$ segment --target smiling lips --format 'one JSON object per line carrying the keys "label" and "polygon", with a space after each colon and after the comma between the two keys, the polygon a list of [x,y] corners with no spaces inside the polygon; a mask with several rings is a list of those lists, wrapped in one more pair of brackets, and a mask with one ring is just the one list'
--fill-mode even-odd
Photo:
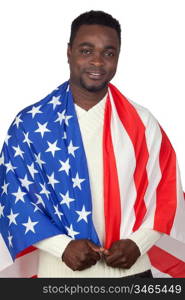
{"label": "smiling lips", "polygon": [[102,79],[102,77],[106,74],[103,72],[87,72],[88,77],[91,79],[96,79],[94,80]]}

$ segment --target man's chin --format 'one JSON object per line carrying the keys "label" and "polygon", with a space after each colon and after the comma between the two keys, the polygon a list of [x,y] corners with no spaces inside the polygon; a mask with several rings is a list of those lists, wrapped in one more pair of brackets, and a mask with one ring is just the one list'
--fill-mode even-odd
{"label": "man's chin", "polygon": [[88,91],[91,92],[98,92],[106,88],[108,84],[108,82],[103,82],[100,84],[88,84],[82,80],[81,79],[81,83],[80,81],[82,87]]}

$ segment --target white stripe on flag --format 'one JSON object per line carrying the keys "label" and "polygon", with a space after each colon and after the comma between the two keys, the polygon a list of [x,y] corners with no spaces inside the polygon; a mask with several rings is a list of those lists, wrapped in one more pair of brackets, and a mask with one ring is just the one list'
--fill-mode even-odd
{"label": "white stripe on flag", "polygon": [[156,205],[156,188],[161,178],[161,172],[159,160],[159,156],[161,145],[162,140],[162,136],[160,128],[157,121],[154,117],[147,119],[150,115],[138,105],[137,105],[131,101],[134,106],[144,125],[146,129],[145,134],[146,138],[146,142],[149,155],[148,163],[146,167],[148,180],[148,186],[144,198],[145,203],[147,211],[143,221],[143,226],[146,227],[153,228],[154,222],[155,213]]}
{"label": "white stripe on flag", "polygon": [[0,247],[1,251],[0,260],[0,270],[2,270],[6,268],[13,263],[13,261],[9,252],[9,250],[8,250],[3,238],[2,237],[1,232],[0,235]]}
{"label": "white stripe on flag", "polygon": [[169,274],[165,273],[164,273],[153,267],[151,268],[152,272],[154,278],[172,278]]}
{"label": "white stripe on flag", "polygon": [[38,265],[38,250],[35,250],[31,252],[24,255],[20,257],[15,260],[14,264],[13,264],[1,272],[0,273],[0,278],[30,278],[36,275],[37,275]]}
{"label": "white stripe on flag", "polygon": [[163,235],[162,238],[159,239],[155,245],[172,255],[181,260],[185,262],[185,244],[170,237],[166,235]]}
{"label": "white stripe on flag", "polygon": [[[116,110],[114,102],[112,96],[111,91],[109,94],[112,108],[111,125],[111,133],[114,150],[116,161],[116,165],[118,176],[120,193],[121,205],[121,216],[120,237],[125,238],[131,234],[135,221],[135,214],[134,207],[136,196],[136,189],[133,178],[136,162],[134,149],[131,140],[121,122]],[[130,158],[128,162],[128,157]]]}
{"label": "white stripe on flag", "polygon": [[185,228],[183,231],[182,228],[182,223],[185,219],[185,203],[184,196],[182,188],[180,175],[179,170],[178,163],[176,160],[176,176],[177,200],[177,205],[175,217],[173,225],[171,232],[171,235],[175,238],[183,242],[184,244],[185,238]]}

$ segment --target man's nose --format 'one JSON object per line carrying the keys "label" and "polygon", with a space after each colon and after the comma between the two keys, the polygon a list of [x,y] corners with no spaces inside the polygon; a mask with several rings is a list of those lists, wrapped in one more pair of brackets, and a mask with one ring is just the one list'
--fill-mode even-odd
{"label": "man's nose", "polygon": [[93,54],[92,58],[90,62],[92,65],[99,66],[103,66],[104,65],[104,61],[101,53],[94,53],[94,56]]}

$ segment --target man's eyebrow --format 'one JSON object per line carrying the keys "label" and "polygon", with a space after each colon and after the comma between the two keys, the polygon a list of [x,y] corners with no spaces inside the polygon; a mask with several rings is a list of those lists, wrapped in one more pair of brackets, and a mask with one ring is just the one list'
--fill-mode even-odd
{"label": "man's eyebrow", "polygon": [[106,49],[110,49],[117,50],[117,48],[115,46],[109,45],[104,48]]}
{"label": "man's eyebrow", "polygon": [[[83,42],[79,44],[78,47],[88,46],[89,47],[93,48],[96,46],[94,44],[87,42]],[[107,47],[106,45],[104,49],[107,49],[105,50],[110,49],[117,50],[117,48],[115,46],[111,45],[107,45]]]}
{"label": "man's eyebrow", "polygon": [[82,42],[84,43],[81,43],[77,46],[80,47],[86,46],[93,47],[95,46],[91,43],[87,42],[86,42]]}

